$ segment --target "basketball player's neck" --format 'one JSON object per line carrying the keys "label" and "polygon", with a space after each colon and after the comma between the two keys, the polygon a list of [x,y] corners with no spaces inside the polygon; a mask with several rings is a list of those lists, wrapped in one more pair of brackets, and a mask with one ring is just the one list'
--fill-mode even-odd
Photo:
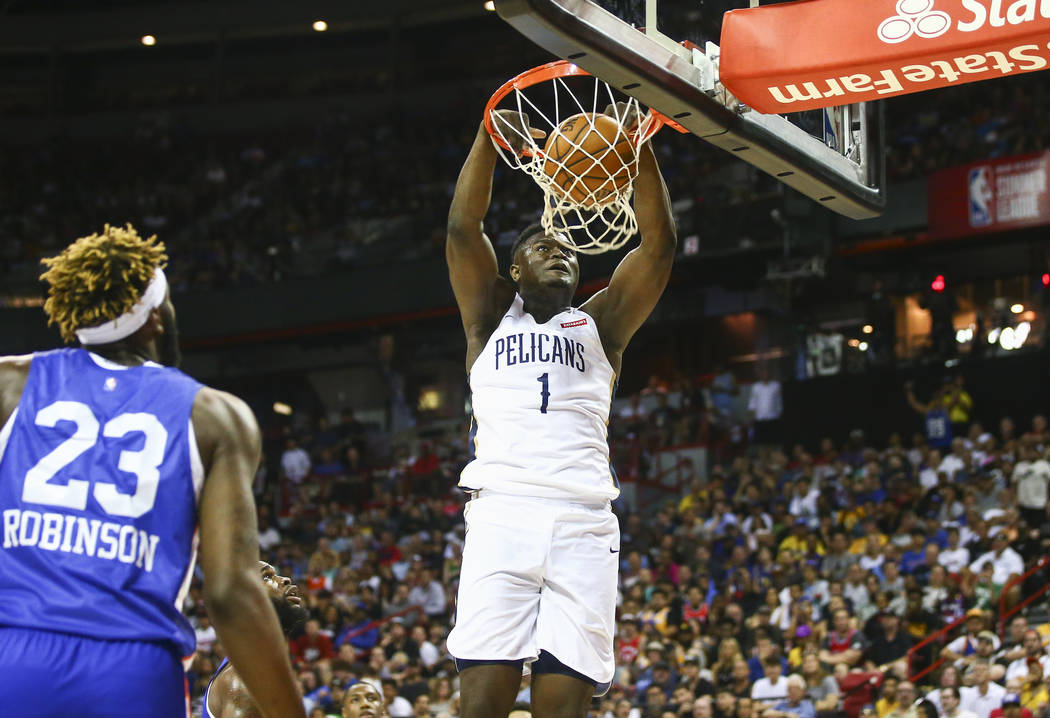
{"label": "basketball player's neck", "polygon": [[142,345],[127,341],[120,341],[108,344],[83,346],[83,348],[112,362],[127,366],[138,366],[148,361],[158,362],[157,352],[152,343],[148,345]]}
{"label": "basketball player's neck", "polygon": [[527,291],[523,289],[519,290],[523,300],[524,310],[532,316],[537,323],[542,324],[547,322],[554,316],[571,307],[572,291],[570,290],[541,287],[542,288],[533,288]]}

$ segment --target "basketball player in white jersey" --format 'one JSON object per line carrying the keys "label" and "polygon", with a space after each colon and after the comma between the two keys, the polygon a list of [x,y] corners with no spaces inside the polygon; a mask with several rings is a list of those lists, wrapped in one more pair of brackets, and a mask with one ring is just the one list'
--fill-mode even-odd
{"label": "basketball player in white jersey", "polygon": [[[532,711],[534,718],[583,718],[593,697],[606,691],[614,674],[613,642],[620,529],[609,503],[620,493],[609,463],[607,429],[612,395],[625,347],[656,306],[670,275],[676,240],[669,199],[650,144],[641,147],[639,173],[635,183],[635,208],[641,236],[640,245],[625,256],[606,287],[576,309],[571,305],[579,279],[576,253],[536,225],[525,230],[513,245],[508,279],[500,275],[496,255],[481,226],[489,205],[497,153],[482,126],[459,176],[449,216],[446,255],[467,341],[466,363],[473,398],[472,447],[474,457],[461,474],[460,487],[475,492],[465,511],[467,530],[455,625],[447,644],[461,671],[461,718],[507,717],[518,691],[523,665],[530,666]],[[527,126],[527,116],[506,112],[503,120]]]}

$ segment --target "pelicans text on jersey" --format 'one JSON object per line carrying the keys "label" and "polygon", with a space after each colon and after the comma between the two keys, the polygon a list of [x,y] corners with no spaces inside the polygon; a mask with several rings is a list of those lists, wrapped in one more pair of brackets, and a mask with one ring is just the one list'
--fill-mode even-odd
{"label": "pelicans text on jersey", "polygon": [[620,492],[610,466],[607,427],[616,374],[606,356],[593,317],[573,307],[540,324],[525,311],[522,298],[518,294],[469,372],[473,407],[471,446],[474,458],[461,473],[460,486],[473,490],[487,489],[500,493],[598,504],[616,498]]}

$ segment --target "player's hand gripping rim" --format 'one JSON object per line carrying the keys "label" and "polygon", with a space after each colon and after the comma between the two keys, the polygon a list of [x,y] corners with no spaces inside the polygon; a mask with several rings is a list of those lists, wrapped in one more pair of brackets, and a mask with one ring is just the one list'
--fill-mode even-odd
{"label": "player's hand gripping rim", "polygon": [[534,144],[529,138],[540,140],[546,137],[547,133],[539,128],[531,128],[528,114],[512,110],[495,110],[492,114],[492,120],[494,128],[507,143],[516,156],[521,156],[532,152],[526,152],[526,147]]}

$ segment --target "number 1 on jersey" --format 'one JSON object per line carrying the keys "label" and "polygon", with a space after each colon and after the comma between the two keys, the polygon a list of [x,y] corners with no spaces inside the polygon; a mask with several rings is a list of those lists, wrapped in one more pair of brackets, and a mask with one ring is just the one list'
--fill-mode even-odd
{"label": "number 1 on jersey", "polygon": [[545,373],[536,379],[538,380],[542,385],[541,394],[541,398],[542,400],[540,408],[541,413],[547,414],[548,402],[550,394],[549,389],[549,373]]}

